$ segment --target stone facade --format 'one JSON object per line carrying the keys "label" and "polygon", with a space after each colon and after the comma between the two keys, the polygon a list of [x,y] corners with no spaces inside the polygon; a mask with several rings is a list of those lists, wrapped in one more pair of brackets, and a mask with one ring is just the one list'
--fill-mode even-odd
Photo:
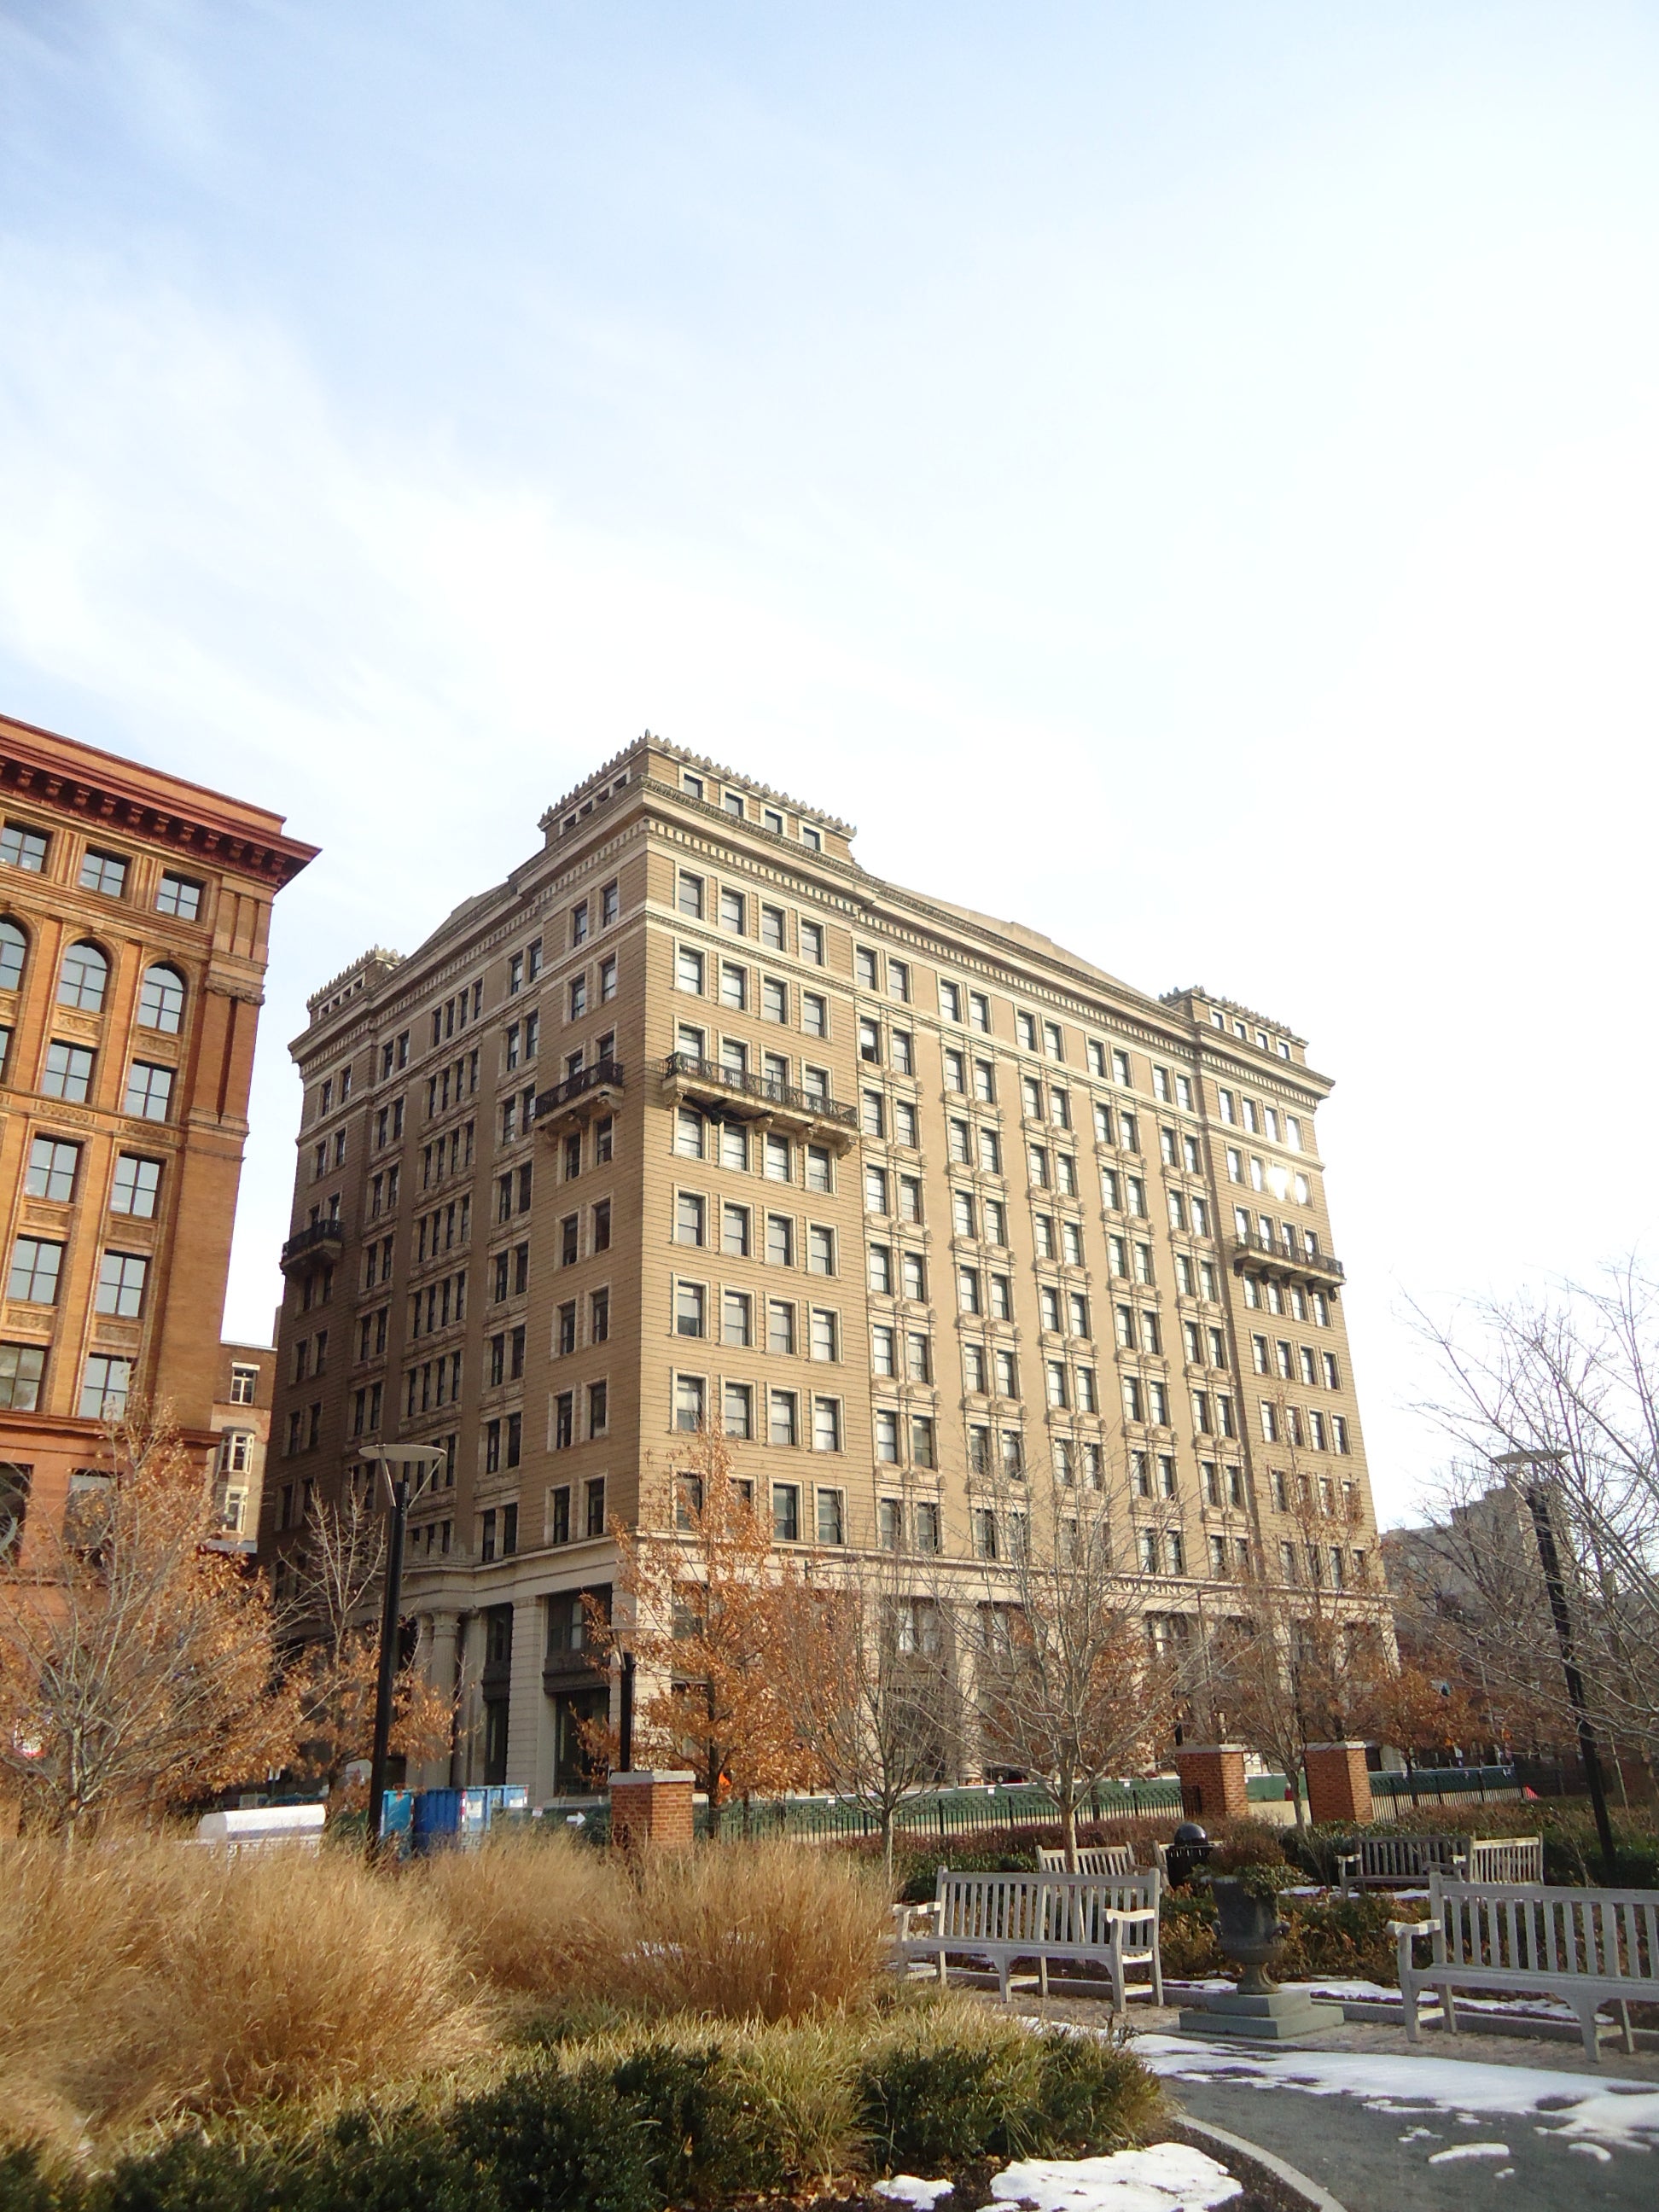
{"label": "stone facade", "polygon": [[[261,1552],[284,1576],[310,1495],[336,1495],[365,1440],[447,1442],[447,1477],[415,1509],[406,1589],[437,1678],[462,1698],[454,1778],[524,1781],[537,1802],[586,1784],[577,1723],[615,1704],[586,1657],[581,1596],[611,1586],[614,1522],[662,1514],[688,1427],[718,1416],[785,1546],[843,1552],[901,1538],[945,1583],[997,1540],[987,1472],[1018,1464],[1109,1495],[1121,1554],[1139,1574],[1155,1638],[1227,1616],[1244,1562],[1364,1578],[1375,1531],[1315,1121],[1330,1086],[1291,1030],[1196,988],[1149,997],[1030,930],[881,882],[857,865],[848,824],[646,736],[543,817],[544,843],[501,884],[462,903],[409,958],[376,949],[319,991],[293,1051],[305,1087]],[[1273,1482],[1296,1463],[1332,1502],[1331,1542],[1303,1565],[1303,1519]]]}
{"label": "stone facade", "polygon": [[220,1373],[210,1419],[217,1438],[216,1480],[218,1501],[224,1541],[251,1551],[256,1547],[275,1379],[275,1346],[225,1344],[221,1346]]}
{"label": "stone facade", "polygon": [[57,1524],[77,1470],[97,1468],[102,1418],[132,1395],[166,1408],[193,1445],[217,1444],[213,1408],[220,1395],[220,1329],[272,898],[315,851],[283,835],[280,816],[24,724],[0,719],[0,1190],[8,1209],[6,1299],[0,1344],[0,1529],[27,1561],[30,1528]]}

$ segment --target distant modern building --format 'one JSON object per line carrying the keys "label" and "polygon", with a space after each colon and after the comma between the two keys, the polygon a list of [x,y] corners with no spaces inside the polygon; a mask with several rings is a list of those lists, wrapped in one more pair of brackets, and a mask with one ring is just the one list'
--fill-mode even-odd
{"label": "distant modern building", "polygon": [[278,815],[31,726],[0,718],[0,1201],[6,1208],[5,1306],[0,1325],[0,1544],[26,1558],[29,1527],[58,1522],[77,1472],[96,1469],[101,1423],[137,1396],[167,1408],[193,1446],[218,1448],[215,1405],[222,1400],[220,1330],[272,900],[316,850],[284,836]]}
{"label": "distant modern building", "polygon": [[882,882],[858,866],[846,823],[647,736],[547,812],[542,845],[500,884],[461,903],[412,957],[371,951],[316,994],[294,1054],[305,1086],[260,1554],[289,1575],[311,1498],[336,1498],[368,1441],[443,1443],[448,1468],[414,1513],[407,1587],[433,1678],[463,1698],[455,1778],[524,1781],[539,1801],[583,1778],[580,1723],[614,1694],[585,1653],[583,1595],[611,1587],[615,1523],[636,1516],[644,1470],[673,1471],[698,1425],[719,1418],[781,1547],[901,1548],[924,1560],[930,1583],[1000,1556],[1009,1485],[1036,1474],[1109,1497],[1120,1554],[1145,1581],[1152,1632],[1224,1608],[1243,1572],[1364,1584],[1375,1529],[1315,1118],[1331,1086],[1285,1027],[1196,988],[1149,997],[1028,928]]}

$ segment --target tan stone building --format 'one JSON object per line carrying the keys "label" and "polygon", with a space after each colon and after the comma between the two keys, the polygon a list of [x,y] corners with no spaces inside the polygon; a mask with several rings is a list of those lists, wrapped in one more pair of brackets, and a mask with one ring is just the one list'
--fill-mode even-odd
{"label": "tan stone building", "polygon": [[0,1328],[0,1543],[26,1559],[30,1525],[55,1525],[76,1473],[97,1462],[100,1420],[136,1395],[162,1403],[198,1446],[218,1444],[212,1409],[220,1395],[220,1329],[272,898],[315,851],[283,836],[280,816],[20,722],[0,720],[0,1192],[8,1210],[4,1316]]}
{"label": "tan stone building", "polygon": [[217,1499],[224,1541],[251,1552],[256,1548],[266,1458],[269,1444],[276,1356],[274,1346],[222,1344],[217,1392],[210,1416],[217,1439],[216,1467]]}
{"label": "tan stone building", "polygon": [[[465,1693],[455,1778],[523,1780],[538,1802],[580,1780],[575,1718],[608,1694],[586,1668],[580,1595],[611,1582],[611,1524],[635,1516],[642,1466],[672,1471],[688,1430],[718,1414],[786,1546],[906,1546],[939,1575],[995,1547],[998,1481],[1037,1467],[1111,1494],[1124,1558],[1153,1580],[1159,1613],[1178,1623],[1252,1559],[1298,1574],[1363,1577],[1374,1527],[1315,1121],[1329,1085],[1285,1028],[1196,989],[1149,998],[1030,930],[876,880],[854,860],[849,825],[647,735],[543,817],[544,845],[501,884],[460,905],[413,957],[373,951],[318,994],[295,1053],[305,1097],[261,1550],[284,1573],[311,1496],[335,1494],[366,1439],[446,1441],[451,1467],[414,1515],[408,1587],[435,1677]],[[1307,1519],[1282,1490],[1292,1463],[1328,1498],[1343,1540],[1305,1558]]]}

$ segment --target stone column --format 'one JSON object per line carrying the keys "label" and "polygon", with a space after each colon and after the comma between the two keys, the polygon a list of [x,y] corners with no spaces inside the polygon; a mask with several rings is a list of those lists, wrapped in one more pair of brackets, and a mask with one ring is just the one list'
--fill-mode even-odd
{"label": "stone column", "polygon": [[1364,1742],[1346,1741],[1307,1746],[1307,1780],[1310,1816],[1311,1823],[1368,1823],[1375,1817]]}
{"label": "stone column", "polygon": [[1249,1813],[1243,1747],[1229,1744],[1183,1746],[1175,1753],[1175,1763],[1181,1780],[1183,1816],[1196,1820],[1243,1817]]}
{"label": "stone column", "polygon": [[613,1771],[609,1778],[612,1839],[633,1850],[647,1845],[677,1850],[690,1850],[693,1842],[694,1774],[690,1771],[635,1770],[624,1773]]}

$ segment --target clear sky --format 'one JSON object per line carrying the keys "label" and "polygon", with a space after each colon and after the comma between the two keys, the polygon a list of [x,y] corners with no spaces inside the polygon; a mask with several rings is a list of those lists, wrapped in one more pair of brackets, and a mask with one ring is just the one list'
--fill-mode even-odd
{"label": "clear sky", "polygon": [[1426,1385],[1406,1301],[1438,1306],[1640,1247],[1654,1227],[1654,663],[1659,558],[1659,12],[1606,4],[1140,5],[474,0],[0,0],[0,708],[276,806],[324,855],[279,901],[228,1328],[268,1335],[290,1183],[303,996],[375,940],[404,948],[534,847],[540,809],[646,726],[854,819],[872,870],[1030,923],[1150,991],[1198,981],[1293,1024],[1340,1085],[1321,1122],[1369,1449],[1383,1517],[1400,1518],[1441,1444],[1410,1407]]}

